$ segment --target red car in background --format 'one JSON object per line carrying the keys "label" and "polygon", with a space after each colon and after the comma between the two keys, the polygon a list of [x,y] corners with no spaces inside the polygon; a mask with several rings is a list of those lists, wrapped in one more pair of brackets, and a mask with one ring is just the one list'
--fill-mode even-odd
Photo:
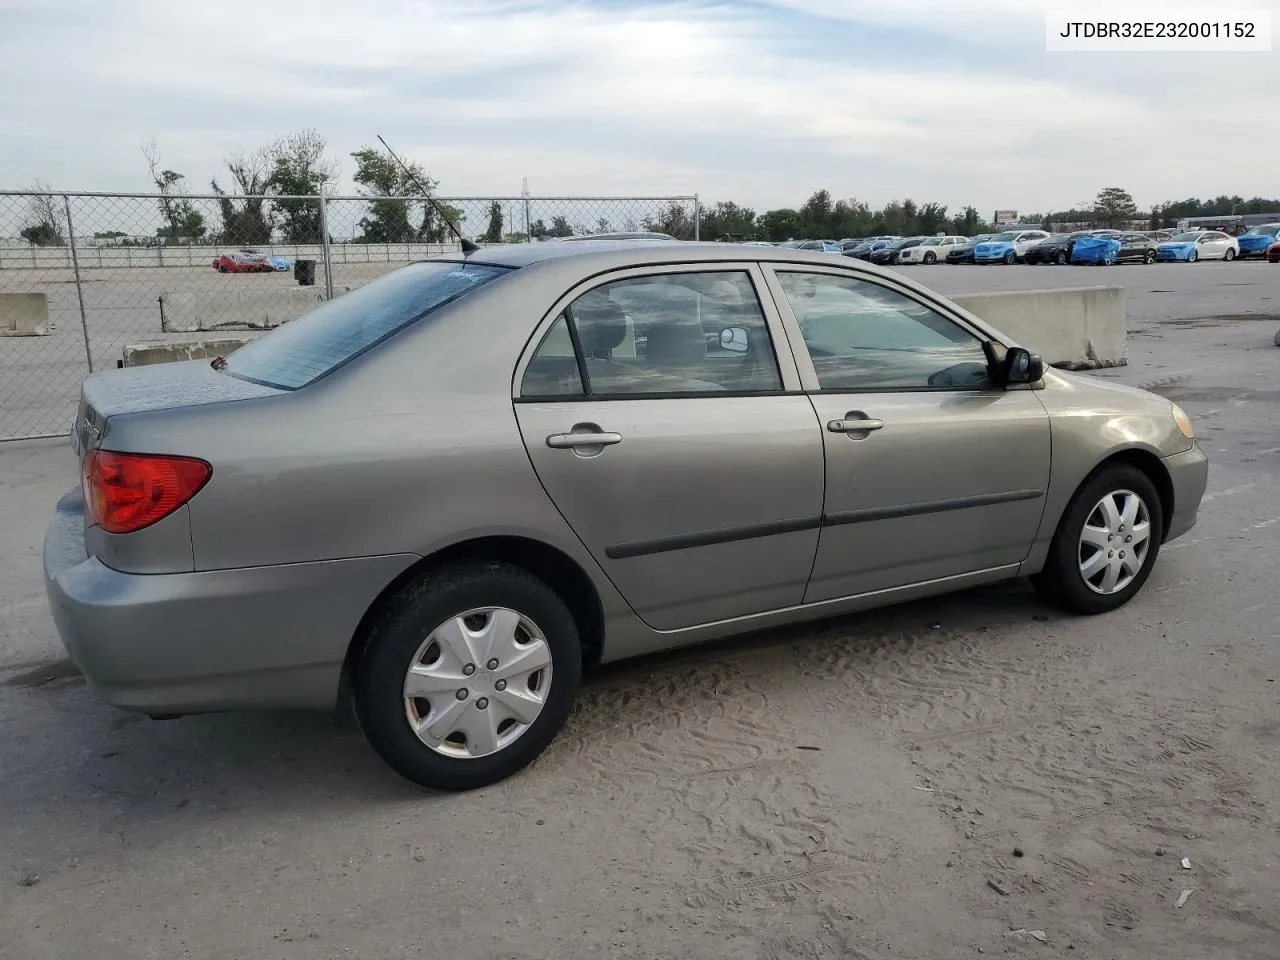
{"label": "red car in background", "polygon": [[1266,260],[1271,263],[1276,263],[1280,262],[1280,240],[1268,247],[1266,251]]}
{"label": "red car in background", "polygon": [[231,254],[222,254],[213,261],[213,268],[223,273],[262,272],[272,272],[276,269],[266,254],[253,251],[238,251]]}

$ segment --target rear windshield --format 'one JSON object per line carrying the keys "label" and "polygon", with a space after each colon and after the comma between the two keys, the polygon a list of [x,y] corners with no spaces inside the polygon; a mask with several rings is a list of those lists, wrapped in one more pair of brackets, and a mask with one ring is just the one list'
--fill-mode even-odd
{"label": "rear windshield", "polygon": [[484,264],[440,262],[412,264],[361,286],[276,329],[228,355],[224,372],[272,387],[294,389],[305,386],[417,320],[512,270]]}

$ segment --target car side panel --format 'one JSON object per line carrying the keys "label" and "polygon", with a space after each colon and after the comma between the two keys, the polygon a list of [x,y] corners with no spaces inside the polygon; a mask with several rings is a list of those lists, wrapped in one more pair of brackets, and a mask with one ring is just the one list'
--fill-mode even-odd
{"label": "car side panel", "polygon": [[[1096,467],[1111,456],[1127,451],[1142,451],[1162,459],[1189,452],[1197,447],[1175,427],[1169,402],[1157,396],[1099,379],[1050,369],[1045,376],[1045,388],[1037,394],[1050,416],[1052,466],[1043,519],[1021,572],[1027,575],[1042,569],[1051,542],[1065,508],[1077,489]],[[1145,398],[1148,409],[1139,416],[1135,410],[1135,400]],[[1089,403],[1079,402],[1080,385],[1089,389]],[[1107,402],[1110,394],[1116,398],[1114,403]]]}

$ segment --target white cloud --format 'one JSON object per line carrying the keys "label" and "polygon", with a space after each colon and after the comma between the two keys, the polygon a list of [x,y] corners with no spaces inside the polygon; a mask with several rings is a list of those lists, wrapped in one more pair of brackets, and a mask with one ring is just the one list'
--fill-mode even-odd
{"label": "white cloud", "polygon": [[[138,189],[146,186],[138,143],[155,136],[168,164],[187,173],[197,188],[219,171],[219,156],[305,125],[321,129],[342,157],[380,134],[431,169],[447,194],[517,193],[523,175],[539,193],[698,193],[764,207],[799,203],[818,186],[880,204],[891,197],[1042,209],[1067,206],[1112,183],[1127,185],[1141,204],[1194,194],[1275,192],[1269,164],[1250,165],[1244,155],[1276,156],[1280,134],[1267,122],[1278,72],[1273,58],[1149,55],[1094,57],[1044,53],[1043,14],[1053,0],[764,0],[769,9],[695,0],[577,0],[472,0],[468,4],[414,0],[254,4],[249,18],[211,16],[208,6],[152,0],[5,2],[19,14],[0,41],[0,84],[34,92],[0,104],[0,183],[13,186],[39,176],[69,188]],[[58,50],[59,72],[46,70],[51,50]],[[1250,4],[1217,0],[1217,12]]]}

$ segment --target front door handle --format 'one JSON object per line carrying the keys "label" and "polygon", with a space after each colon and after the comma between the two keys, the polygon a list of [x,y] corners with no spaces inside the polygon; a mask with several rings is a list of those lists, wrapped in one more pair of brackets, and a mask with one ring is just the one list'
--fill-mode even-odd
{"label": "front door handle", "polygon": [[569,433],[550,434],[546,439],[547,446],[554,449],[562,449],[601,448],[622,442],[622,434],[604,431],[595,423],[580,423],[575,425]]}
{"label": "front door handle", "polygon": [[844,419],[830,420],[827,425],[828,431],[836,433],[855,434],[861,433],[863,434],[884,428],[884,420],[869,418],[858,410],[847,414]]}

